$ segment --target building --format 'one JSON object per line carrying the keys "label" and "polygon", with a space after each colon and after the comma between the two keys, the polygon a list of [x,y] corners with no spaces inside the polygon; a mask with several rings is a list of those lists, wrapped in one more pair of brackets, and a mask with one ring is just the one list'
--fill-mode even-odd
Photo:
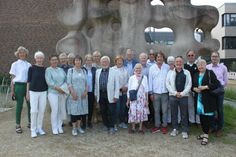
{"label": "building", "polygon": [[236,3],[226,3],[224,4],[218,8],[219,14],[219,21],[217,25],[212,31],[212,38],[213,38],[217,39],[220,43],[220,47],[219,51],[221,59],[222,58],[236,58]]}

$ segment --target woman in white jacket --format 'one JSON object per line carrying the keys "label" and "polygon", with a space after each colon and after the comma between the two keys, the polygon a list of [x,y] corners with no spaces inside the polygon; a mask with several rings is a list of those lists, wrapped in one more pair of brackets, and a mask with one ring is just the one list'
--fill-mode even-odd
{"label": "woman in white jacket", "polygon": [[[135,124],[138,123],[139,123],[139,133],[144,134],[144,132],[142,126],[143,122],[148,120],[149,109],[148,108],[148,86],[147,77],[143,75],[142,77],[142,65],[138,63],[137,63],[134,68],[134,75],[129,78],[128,85],[128,90],[127,95],[128,99],[127,101],[127,105],[129,108],[129,115],[128,122],[132,124],[132,129],[131,127],[130,133],[135,133]],[[130,90],[137,90],[137,88],[138,88],[137,96],[137,100],[131,101],[130,100],[130,93],[129,95]],[[139,89],[138,86],[141,80],[141,83],[139,87]]]}

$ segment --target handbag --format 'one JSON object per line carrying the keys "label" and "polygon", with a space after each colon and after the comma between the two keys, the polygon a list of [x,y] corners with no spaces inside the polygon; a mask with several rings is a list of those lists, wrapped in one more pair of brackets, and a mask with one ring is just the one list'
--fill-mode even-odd
{"label": "handbag", "polygon": [[[210,90],[210,93],[213,95],[218,96],[224,94],[224,88],[218,80],[218,87],[216,89],[212,90]],[[210,71],[208,71],[209,80],[209,84],[211,84],[212,83],[210,73]]]}
{"label": "handbag", "polygon": [[142,81],[143,77],[143,75],[136,90],[130,90],[129,93],[130,101],[134,101],[137,100],[137,93]]}

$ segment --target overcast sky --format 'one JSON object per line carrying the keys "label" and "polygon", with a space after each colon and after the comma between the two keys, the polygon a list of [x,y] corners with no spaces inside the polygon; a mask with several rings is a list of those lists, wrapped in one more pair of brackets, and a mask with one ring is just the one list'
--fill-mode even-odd
{"label": "overcast sky", "polygon": [[[218,8],[219,7],[225,3],[236,3],[236,0],[191,0],[192,4],[195,5],[210,5],[214,6]],[[159,1],[161,0],[153,0],[152,4],[154,5],[162,2]]]}

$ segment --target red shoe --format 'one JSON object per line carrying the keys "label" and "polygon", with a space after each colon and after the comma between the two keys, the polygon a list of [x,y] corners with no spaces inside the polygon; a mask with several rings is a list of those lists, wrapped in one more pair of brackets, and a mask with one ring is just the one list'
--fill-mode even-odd
{"label": "red shoe", "polygon": [[167,134],[168,130],[167,131],[167,127],[163,127],[162,126],[161,131],[163,134]]}
{"label": "red shoe", "polygon": [[155,127],[151,129],[151,130],[153,134],[159,132],[160,131],[160,127]]}

